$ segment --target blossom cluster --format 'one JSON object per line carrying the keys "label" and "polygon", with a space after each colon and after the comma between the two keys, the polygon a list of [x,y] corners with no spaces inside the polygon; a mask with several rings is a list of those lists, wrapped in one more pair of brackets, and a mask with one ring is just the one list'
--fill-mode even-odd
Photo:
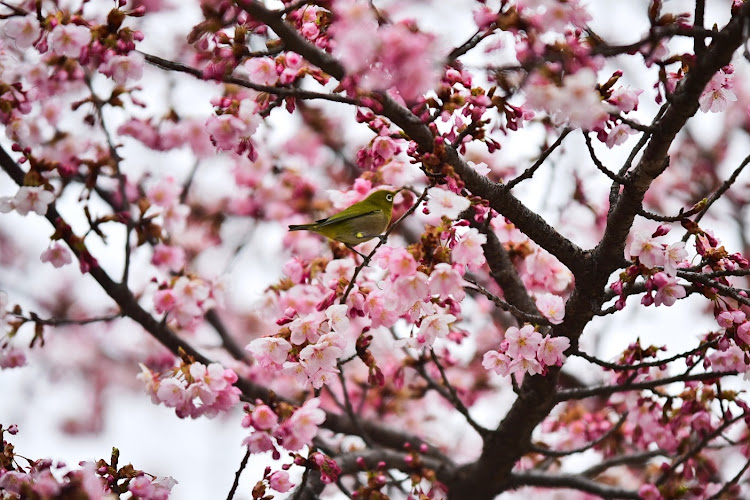
{"label": "blossom cluster", "polygon": [[154,308],[158,314],[168,314],[181,328],[192,329],[197,325],[206,312],[216,305],[216,293],[211,284],[200,278],[192,278],[185,276],[181,276],[164,285],[154,293]]}
{"label": "blossom cluster", "polygon": [[[177,482],[171,477],[158,478],[136,469],[131,465],[116,470],[105,461],[91,462],[81,462],[78,469],[72,469],[63,462],[50,459],[32,460],[15,454],[14,447],[7,439],[6,435],[16,435],[19,431],[18,426],[11,425],[4,429],[0,424],[0,436],[2,440],[2,450],[0,454],[0,491],[6,499],[23,498],[38,498],[47,499],[73,496],[93,500],[111,499],[117,493],[130,492],[133,498],[144,500],[167,500],[173,487]],[[22,466],[25,461],[28,465]]]}
{"label": "blossom cluster", "polygon": [[380,25],[374,11],[365,4],[351,0],[335,0],[333,7],[338,15],[328,30],[332,35],[333,54],[338,57],[346,69],[352,81],[346,86],[352,86],[356,81],[361,87],[371,90],[396,90],[405,101],[411,102],[420,96],[438,80],[439,58],[434,41],[434,36],[421,32],[415,23],[404,22]]}
{"label": "blossom cluster", "polygon": [[733,91],[734,85],[734,67],[730,64],[714,74],[712,78],[706,86],[699,99],[700,109],[703,112],[719,113],[727,110],[730,102],[737,101],[737,97]]}
{"label": "blossom cluster", "polygon": [[[348,344],[344,335],[348,333],[349,321],[347,314],[348,307],[343,304],[333,304],[324,311],[314,311],[304,315],[296,315],[292,309],[288,309],[286,318],[280,321],[288,323],[284,331],[288,333],[288,340],[283,337],[262,337],[254,340],[246,347],[259,365],[265,369],[279,371],[293,376],[304,386],[311,384],[315,388],[320,388],[338,374],[337,361]],[[290,357],[293,347],[296,354]]]}
{"label": "blossom cluster", "polygon": [[549,366],[561,366],[565,358],[564,353],[570,346],[570,340],[565,337],[552,337],[548,334],[543,337],[541,333],[537,331],[533,325],[527,324],[520,328],[510,327],[506,330],[504,339],[499,350],[490,350],[484,354],[482,364],[485,368],[503,376],[514,374],[544,374]]}
{"label": "blossom cluster", "polygon": [[21,495],[36,495],[40,498],[55,498],[63,492],[77,491],[83,494],[88,498],[94,500],[109,498],[102,479],[97,476],[94,464],[90,463],[84,463],[81,469],[68,472],[63,478],[59,479],[55,473],[64,468],[65,463],[55,463],[51,460],[38,460],[27,470],[10,470],[0,467],[0,491],[4,492],[4,498],[25,498]]}
{"label": "blossom cluster", "polygon": [[637,259],[637,263],[629,268],[621,275],[619,280],[609,286],[619,297],[614,306],[620,311],[625,305],[626,297],[624,285],[633,282],[637,276],[644,275],[646,278],[645,284],[646,292],[640,301],[645,306],[653,305],[658,306],[662,305],[671,306],[678,300],[686,296],[686,290],[677,280],[677,269],[687,266],[687,255],[684,242],[680,241],[669,245],[657,242],[656,239],[667,234],[671,228],[664,226],[659,226],[655,232],[651,234],[640,230],[634,234],[629,250],[631,257]]}
{"label": "blossom cluster", "polygon": [[321,399],[313,398],[307,401],[299,408],[292,410],[288,408],[283,409],[285,416],[282,420],[272,408],[264,404],[257,404],[253,410],[246,409],[247,413],[242,422],[243,427],[252,428],[252,432],[243,442],[248,448],[251,453],[260,453],[272,450],[274,457],[278,459],[281,455],[277,445],[289,451],[297,451],[311,444],[313,438],[318,434],[318,428],[325,420],[325,412],[319,408]]}
{"label": "blossom cluster", "polygon": [[233,385],[239,379],[232,369],[226,369],[216,362],[207,366],[199,362],[192,363],[183,363],[178,367],[166,373],[155,373],[141,363],[141,373],[137,376],[145,385],[146,390],[154,404],[162,404],[175,410],[176,415],[180,418],[197,418],[201,416],[212,418],[234,407],[239,401],[241,390]]}

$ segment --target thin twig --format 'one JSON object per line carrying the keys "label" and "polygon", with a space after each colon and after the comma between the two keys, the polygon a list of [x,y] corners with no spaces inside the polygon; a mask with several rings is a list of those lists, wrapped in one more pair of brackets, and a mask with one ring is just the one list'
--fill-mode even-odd
{"label": "thin twig", "polygon": [[509,181],[506,185],[506,189],[510,191],[521,182],[532,177],[536,171],[559,145],[560,145],[566,136],[571,132],[571,128],[565,128],[553,144],[546,148],[535,162],[521,174],[515,178]]}
{"label": "thin twig", "polygon": [[479,424],[470,416],[469,410],[460,399],[456,390],[449,381],[444,368],[435,354],[434,349],[430,348],[429,350],[432,362],[435,364],[439,371],[444,385],[447,389],[449,393],[449,400],[454,406],[465,418],[471,427],[474,428],[482,437],[490,431]]}
{"label": "thin twig", "polygon": [[586,131],[582,130],[582,134],[585,140],[586,145],[589,152],[590,157],[594,163],[598,170],[599,170],[616,183],[622,185],[626,185],[630,182],[625,178],[620,176],[612,172],[603,165],[596,155],[593,146],[591,139]]}
{"label": "thin twig", "polygon": [[596,446],[604,441],[616,432],[624,423],[629,413],[625,412],[612,427],[596,439],[580,447],[569,450],[554,450],[545,448],[532,444],[531,451],[547,456],[554,457],[562,457],[584,452]]}
{"label": "thin twig", "polygon": [[681,375],[654,380],[634,383],[598,386],[584,389],[574,389],[562,390],[555,394],[555,400],[559,402],[571,400],[578,400],[598,396],[607,396],[615,393],[649,389],[673,383],[679,383],[691,381],[703,381],[722,378],[728,376],[737,375],[738,371],[726,371],[724,372],[706,372],[689,376]]}
{"label": "thin twig", "polygon": [[[360,105],[358,100],[339,95],[316,92],[287,87],[279,87],[256,84],[247,80],[241,78],[225,75],[220,78],[221,82],[233,84],[260,92],[264,92],[282,97],[291,97],[306,100],[324,100],[353,105]],[[203,72],[199,69],[180,63],[161,58],[157,56],[141,52],[149,63],[160,68],[189,74],[199,79],[204,80]]]}
{"label": "thin twig", "polygon": [[640,463],[651,458],[659,456],[668,456],[667,452],[663,450],[657,449],[629,455],[622,455],[603,461],[592,466],[582,472],[581,475],[587,477],[593,478],[610,468],[616,466],[636,463]]}
{"label": "thin twig", "polygon": [[677,460],[671,464],[669,468],[662,473],[655,483],[658,486],[664,483],[669,476],[682,464],[690,458],[699,452],[713,439],[721,434],[732,425],[740,420],[742,420],[747,417],[744,412],[743,412],[730,420],[724,422],[712,432],[704,437]]}
{"label": "thin twig", "polygon": [[575,351],[570,353],[570,355],[580,357],[592,363],[613,371],[625,371],[638,370],[645,368],[657,367],[668,364],[679,359],[688,357],[692,355],[706,350],[711,347],[715,347],[718,343],[718,340],[713,340],[697,347],[689,351],[684,352],[665,359],[628,365],[623,365],[615,363],[610,363],[599,359],[580,350]]}
{"label": "thin twig", "polygon": [[708,498],[708,500],[717,500],[723,496],[723,494],[727,492],[731,486],[738,483],[743,474],[747,471],[750,466],[750,458],[745,463],[745,464],[731,480],[725,483],[720,490],[715,493],[715,494]]}
{"label": "thin twig", "polygon": [[537,315],[525,313],[525,312],[503,300],[493,294],[483,286],[473,279],[465,276],[464,279],[474,287],[465,287],[466,290],[473,290],[478,292],[490,300],[496,305],[502,309],[510,313],[514,316],[523,320],[524,322],[547,326],[551,325],[545,317]]}
{"label": "thin twig", "polygon": [[227,500],[232,500],[235,494],[238,487],[241,474],[245,468],[248,462],[250,454],[250,450],[248,446],[247,449],[238,469],[235,474],[234,480],[231,488],[227,496]]}

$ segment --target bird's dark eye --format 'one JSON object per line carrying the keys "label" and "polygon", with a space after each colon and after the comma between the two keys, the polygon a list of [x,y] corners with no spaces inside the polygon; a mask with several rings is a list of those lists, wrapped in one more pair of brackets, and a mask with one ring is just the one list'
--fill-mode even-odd
{"label": "bird's dark eye", "polygon": [[393,195],[391,194],[387,194],[386,196],[386,200],[390,202],[391,201],[393,201]]}

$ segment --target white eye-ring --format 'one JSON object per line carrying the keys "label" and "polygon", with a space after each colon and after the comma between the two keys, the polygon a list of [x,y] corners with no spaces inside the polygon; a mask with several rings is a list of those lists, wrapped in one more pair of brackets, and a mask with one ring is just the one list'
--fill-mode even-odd
{"label": "white eye-ring", "polygon": [[391,201],[393,201],[393,195],[389,194],[386,195],[386,200],[390,202]]}

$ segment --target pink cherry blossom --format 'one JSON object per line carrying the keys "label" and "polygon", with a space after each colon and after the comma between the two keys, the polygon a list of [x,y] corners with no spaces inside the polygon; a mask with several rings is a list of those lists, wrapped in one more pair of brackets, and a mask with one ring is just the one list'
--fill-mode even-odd
{"label": "pink cherry blossom", "polygon": [[619,145],[624,143],[630,135],[633,135],[639,133],[637,131],[632,129],[627,125],[623,123],[621,123],[614,126],[608,134],[605,142],[608,148],[612,148],[616,145]]}
{"label": "pink cherry blossom", "polygon": [[268,433],[260,431],[255,431],[243,440],[242,444],[247,447],[251,453],[261,453],[275,449],[274,443]]}
{"label": "pink cherry blossom", "polygon": [[319,408],[320,402],[320,398],[314,398],[305,402],[304,405],[296,410],[289,419],[284,422],[274,431],[274,435],[281,440],[282,446],[291,451],[295,451],[300,449],[311,442],[318,432],[318,426],[325,421],[325,412]]}
{"label": "pink cherry blossom", "polygon": [[601,97],[595,89],[596,83],[596,74],[590,68],[584,68],[574,74],[569,75],[564,78],[562,87],[558,87],[555,83],[548,81],[540,75],[534,74],[528,79],[525,89],[529,106],[535,109],[543,110],[550,114],[555,122],[561,124],[567,122],[570,126],[590,130],[603,123],[608,116],[611,105],[602,101]]}
{"label": "pink cherry blossom", "polygon": [[432,346],[437,338],[443,338],[447,336],[449,331],[449,325],[458,319],[452,314],[434,314],[422,318],[420,326],[414,337],[407,343],[412,347],[417,348],[428,347]]}
{"label": "pink cherry blossom", "polygon": [[173,177],[167,177],[152,183],[146,190],[146,196],[151,203],[158,206],[166,208],[173,206],[179,202],[179,198],[183,188],[176,181]]}
{"label": "pink cherry blossom", "polygon": [[738,325],[736,332],[740,340],[746,345],[750,345],[750,321],[745,321]]}
{"label": "pink cherry blossom", "polygon": [[508,343],[506,354],[515,360],[519,358],[532,359],[536,359],[536,354],[542,340],[541,334],[535,330],[533,325],[527,324],[520,329],[516,327],[510,327],[506,330],[505,339]]}
{"label": "pink cherry blossom", "polygon": [[24,216],[32,211],[42,216],[46,214],[48,205],[52,203],[55,199],[55,195],[50,191],[46,190],[41,186],[22,186],[18,191],[14,197],[6,197],[0,198],[0,212],[5,213],[14,210],[19,214]]}
{"label": "pink cherry blossom", "polygon": [[325,313],[316,311],[309,314],[297,318],[290,323],[289,327],[291,331],[291,342],[296,345],[300,345],[306,342],[315,343],[321,335],[319,329],[322,322],[326,320]]}
{"label": "pink cherry blossom", "polygon": [[638,257],[641,264],[649,268],[664,265],[665,259],[664,249],[661,244],[656,243],[650,235],[643,231],[639,231],[634,234],[633,240],[629,248],[631,257]]}
{"label": "pink cherry blossom", "polygon": [[288,491],[295,486],[289,479],[289,474],[285,471],[276,471],[269,476],[269,486],[274,490],[283,493]]}
{"label": "pink cherry blossom", "polygon": [[262,337],[252,341],[246,348],[250,352],[261,367],[274,370],[279,370],[287,358],[288,353],[292,349],[292,345],[283,338],[275,337]]}
{"label": "pink cherry blossom", "polygon": [[338,15],[338,19],[331,27],[331,31],[336,41],[334,55],[341,60],[348,72],[357,73],[363,70],[372,63],[378,48],[378,22],[372,10],[366,5],[354,0],[335,0],[334,7]]}
{"label": "pink cherry blossom", "polygon": [[684,287],[678,284],[676,278],[672,277],[668,277],[665,273],[657,273],[657,275],[664,275],[664,279],[659,282],[657,292],[654,297],[654,302],[655,306],[663,305],[670,306],[674,304],[677,300],[686,296],[686,291]]}
{"label": "pink cherry blossom", "polygon": [[463,300],[465,296],[464,286],[465,282],[460,273],[450,265],[446,263],[440,263],[434,266],[433,271],[430,275],[429,280],[429,289],[431,295],[437,295],[444,298],[452,295],[457,301]]}
{"label": "pink cherry blossom", "polygon": [[8,346],[6,347],[0,348],[0,368],[4,369],[21,367],[27,365],[27,359],[24,351],[14,346]]}
{"label": "pink cherry blossom", "polygon": [[666,248],[665,252],[664,271],[670,276],[676,276],[677,268],[687,260],[687,253],[684,242],[679,241],[674,243],[673,243]]}
{"label": "pink cherry blossom", "polygon": [[72,262],[72,257],[70,251],[58,241],[54,241],[50,245],[42,254],[40,258],[42,262],[50,262],[54,267],[59,268]]}
{"label": "pink cherry blossom", "polygon": [[549,366],[556,365],[561,366],[566,357],[562,354],[570,347],[570,340],[565,337],[551,337],[548,333],[542,340],[537,351],[537,358],[542,365]]}
{"label": "pink cherry blossom", "polygon": [[340,370],[329,367],[322,367],[314,371],[305,370],[310,384],[315,389],[319,389],[338,380],[337,374]]}
{"label": "pink cherry blossom", "polygon": [[412,306],[415,302],[423,300],[429,296],[428,276],[421,272],[417,272],[412,275],[399,276],[388,289],[388,296],[394,305],[393,309],[404,311]]}
{"label": "pink cherry blossom", "polygon": [[417,269],[417,263],[412,255],[404,248],[380,247],[390,249],[387,260],[387,267],[391,275],[394,279],[399,276],[409,276],[414,274]]}
{"label": "pink cherry blossom", "polygon": [[179,380],[172,378],[162,380],[156,392],[157,399],[164,403],[166,406],[175,408],[183,405],[187,397],[187,393],[183,384]]}
{"label": "pink cherry blossom", "polygon": [[256,58],[251,58],[245,62],[245,69],[247,70],[249,78],[252,82],[268,86],[273,85],[278,81],[278,76],[275,61],[269,57],[258,57]]}
{"label": "pink cherry blossom", "polygon": [[350,321],[347,315],[349,308],[346,304],[335,304],[328,307],[325,312],[326,317],[328,320],[330,328],[337,333],[341,335],[348,333],[350,325]]}
{"label": "pink cherry blossom", "polygon": [[659,491],[655,484],[643,484],[638,490],[638,496],[645,500],[663,500],[664,498]]}
{"label": "pink cherry blossom", "polygon": [[718,325],[724,328],[729,328],[733,326],[735,322],[734,317],[731,311],[723,311],[716,317]]}
{"label": "pink cherry blossom", "polygon": [[485,369],[489,370],[493,370],[498,374],[502,376],[507,376],[510,372],[510,365],[513,360],[505,354],[493,350],[484,353],[482,364]]}
{"label": "pink cherry blossom", "polygon": [[733,343],[730,347],[723,351],[717,351],[709,356],[709,357],[713,371],[737,371],[741,373],[747,372],[749,367],[745,361],[745,353],[740,347]]}
{"label": "pink cherry blossom", "polygon": [[639,97],[644,91],[641,89],[632,90],[628,87],[619,87],[613,91],[608,101],[624,113],[628,113],[637,109]]}
{"label": "pink cherry blossom", "polygon": [[89,29],[83,26],[68,24],[65,25],[59,24],[51,31],[49,38],[52,50],[59,55],[74,58],[78,58],[84,46],[88,45],[91,40],[91,33]]}
{"label": "pink cherry blossom", "polygon": [[511,373],[527,373],[531,375],[539,374],[543,372],[543,368],[541,364],[534,358],[529,358],[521,357],[514,360],[510,365],[509,369]]}
{"label": "pink cherry blossom", "polygon": [[260,404],[254,408],[252,414],[252,423],[253,427],[259,430],[270,430],[278,424],[278,417],[269,406]]}
{"label": "pink cherry blossom", "polygon": [[536,305],[540,312],[553,324],[558,324],[562,323],[565,313],[565,304],[561,296],[546,293],[544,294],[539,294],[535,297]]}
{"label": "pink cherry blossom", "polygon": [[699,99],[700,108],[702,112],[708,112],[717,113],[725,111],[728,108],[729,102],[737,101],[737,97],[731,89],[734,87],[733,73],[723,70],[719,70],[713,77],[704,90]]}
{"label": "pink cherry blossom", "polygon": [[320,369],[327,369],[334,371],[337,360],[343,353],[342,349],[337,346],[330,343],[320,343],[316,344],[310,344],[301,350],[299,356],[300,362],[303,366],[308,374],[317,372]]}
{"label": "pink cherry blossom", "polygon": [[215,145],[219,150],[232,150],[236,146],[245,130],[245,125],[242,120],[231,114],[221,114],[223,115],[209,117],[206,123],[206,129]]}
{"label": "pink cherry blossom", "polygon": [[179,300],[173,289],[163,289],[154,293],[154,307],[157,313],[161,314],[172,310],[179,304]]}
{"label": "pink cherry blossom", "polygon": [[467,209],[471,204],[469,200],[450,191],[435,187],[428,190],[429,198],[427,204],[427,208],[431,215],[438,217],[446,217],[452,220],[456,219],[460,213]]}
{"label": "pink cherry blossom", "polygon": [[456,244],[452,250],[452,254],[453,262],[460,265],[465,265],[470,271],[478,271],[485,262],[483,246],[487,241],[487,237],[474,228],[470,228],[460,236]]}
{"label": "pink cherry blossom", "polygon": [[23,50],[32,46],[35,41],[39,39],[41,32],[40,24],[36,17],[31,15],[20,17],[13,17],[5,21],[4,31],[7,36],[13,39],[18,48]]}
{"label": "pink cherry blossom", "polygon": [[126,84],[130,80],[139,81],[143,74],[145,59],[143,55],[139,52],[133,51],[126,55],[117,55],[110,57],[100,70],[104,74],[110,76],[117,84],[122,85]]}
{"label": "pink cherry blossom", "polygon": [[163,243],[159,243],[154,246],[151,262],[155,266],[169,270],[173,272],[177,272],[185,267],[186,259],[186,254],[184,248],[176,246],[171,246]]}
{"label": "pink cherry blossom", "polygon": [[395,140],[390,137],[381,135],[372,140],[372,153],[377,159],[376,166],[382,165],[401,150]]}

